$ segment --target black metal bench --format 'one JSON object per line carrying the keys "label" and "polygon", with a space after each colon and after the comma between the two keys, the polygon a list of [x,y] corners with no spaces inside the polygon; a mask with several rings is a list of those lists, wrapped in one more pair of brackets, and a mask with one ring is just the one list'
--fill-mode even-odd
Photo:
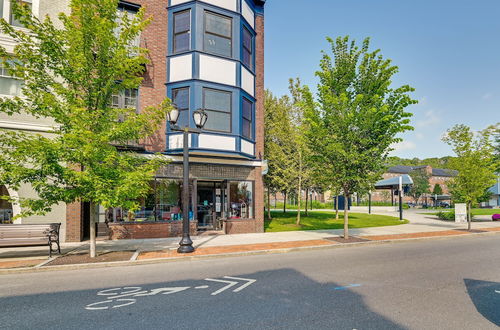
{"label": "black metal bench", "polygon": [[[0,247],[13,246],[23,246],[44,245],[48,245],[49,249],[49,257],[51,257],[53,252],[57,252],[61,255],[59,239],[59,231],[61,224],[59,223],[51,223],[49,224],[0,224]],[[56,246],[53,248],[54,243]]]}

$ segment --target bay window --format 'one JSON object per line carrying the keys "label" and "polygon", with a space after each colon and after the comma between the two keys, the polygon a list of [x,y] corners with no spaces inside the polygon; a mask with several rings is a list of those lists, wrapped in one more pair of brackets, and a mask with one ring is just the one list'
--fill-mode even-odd
{"label": "bay window", "polygon": [[250,31],[245,27],[243,28],[242,57],[242,61],[244,65],[245,65],[252,70],[253,70],[253,37]]}
{"label": "bay window", "polygon": [[203,88],[203,107],[208,115],[208,119],[205,125],[205,129],[208,130],[231,133],[231,128],[232,94],[229,92],[206,88]]}
{"label": "bay window", "polygon": [[188,86],[183,88],[172,89],[172,101],[177,107],[179,111],[179,116],[178,120],[177,125],[181,127],[188,126],[189,124],[189,90]]}
{"label": "bay window", "polygon": [[211,53],[224,56],[231,57],[232,55],[232,19],[228,17],[206,11],[205,16],[204,43],[204,50]]}
{"label": "bay window", "polygon": [[242,108],[242,135],[248,139],[252,139],[253,137],[252,121],[253,115],[252,116],[253,110],[253,103],[247,99],[243,97]]}
{"label": "bay window", "polygon": [[190,10],[174,13],[174,23],[173,36],[174,34],[173,43],[173,52],[176,53],[190,50],[190,25],[191,27],[190,18]]}

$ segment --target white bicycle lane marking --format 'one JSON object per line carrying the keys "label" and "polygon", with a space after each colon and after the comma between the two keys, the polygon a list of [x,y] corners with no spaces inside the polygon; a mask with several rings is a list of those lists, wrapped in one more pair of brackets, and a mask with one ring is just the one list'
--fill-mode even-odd
{"label": "white bicycle lane marking", "polygon": [[[91,310],[105,310],[125,307],[137,303],[137,297],[142,297],[155,296],[159,294],[168,295],[178,293],[193,288],[190,286],[185,287],[170,287],[156,288],[149,291],[147,290],[143,290],[142,287],[121,287],[102,290],[97,292],[97,296],[106,296],[106,300],[88,304],[84,309]],[[241,283],[240,281],[246,282],[231,292],[239,292],[256,282],[258,280],[252,279],[240,278],[236,277],[224,276],[223,279],[212,279],[208,278],[204,280],[206,281],[224,283],[228,284],[210,294],[214,296],[219,294]],[[209,289],[208,285],[195,286],[194,289]]]}

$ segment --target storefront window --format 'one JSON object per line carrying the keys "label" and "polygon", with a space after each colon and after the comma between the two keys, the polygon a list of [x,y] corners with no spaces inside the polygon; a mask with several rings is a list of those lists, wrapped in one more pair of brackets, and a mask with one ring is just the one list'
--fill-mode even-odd
{"label": "storefront window", "polygon": [[[12,204],[4,199],[0,199],[0,223],[12,223],[12,219],[13,213]],[[0,196],[9,196],[7,189],[4,185],[0,185]]]}
{"label": "storefront window", "polygon": [[253,192],[253,182],[249,181],[244,181],[240,182],[230,182],[230,219],[254,219]]}
{"label": "storefront window", "polygon": [[[120,208],[111,208],[106,211],[106,218],[108,222],[119,222],[123,221],[136,222],[173,221],[178,221],[182,220],[182,185],[179,180],[157,179],[151,183],[151,188],[149,193],[146,197],[139,200],[140,208],[133,212]],[[193,219],[193,213],[190,209],[190,218]]]}

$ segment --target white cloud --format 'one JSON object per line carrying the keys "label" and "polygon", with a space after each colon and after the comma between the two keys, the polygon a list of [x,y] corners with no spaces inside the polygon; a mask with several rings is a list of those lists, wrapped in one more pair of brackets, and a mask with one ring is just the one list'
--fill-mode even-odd
{"label": "white cloud", "polygon": [[425,136],[423,135],[425,134],[420,133],[416,133],[415,135],[418,140],[423,140]]}
{"label": "white cloud", "polygon": [[399,142],[392,145],[390,146],[394,149],[393,152],[398,152],[416,149],[416,145],[414,142],[410,141],[401,141],[403,142]]}
{"label": "white cloud", "polygon": [[441,122],[441,118],[440,117],[438,112],[437,114],[434,110],[430,110],[425,113],[424,118],[425,119],[419,120],[415,123],[417,127],[426,127],[436,125],[440,123]]}

